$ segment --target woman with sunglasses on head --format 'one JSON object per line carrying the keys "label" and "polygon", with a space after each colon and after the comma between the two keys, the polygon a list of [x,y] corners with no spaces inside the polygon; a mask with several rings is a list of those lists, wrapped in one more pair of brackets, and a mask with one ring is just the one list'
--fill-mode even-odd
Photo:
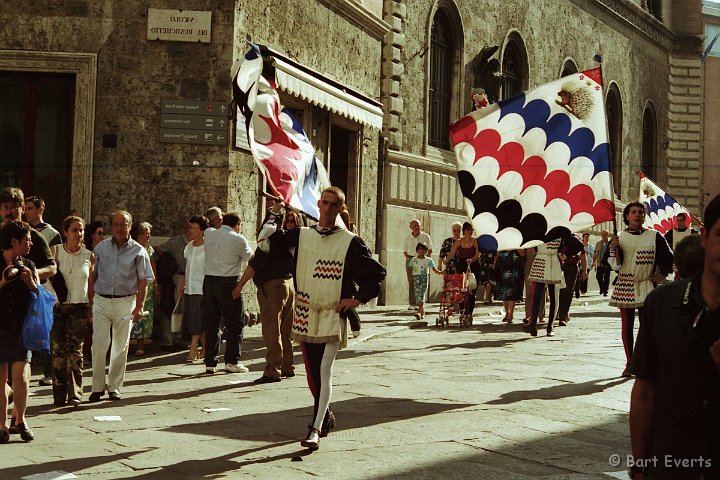
{"label": "woman with sunglasses on head", "polygon": [[63,220],[63,235],[66,240],[63,244],[51,247],[58,266],[58,274],[52,279],[56,281],[62,279],[63,289],[56,289],[59,301],[54,310],[54,320],[51,332],[51,346],[53,369],[53,394],[55,406],[63,406],[69,402],[74,408],[80,405],[82,397],[83,355],[83,343],[88,324],[93,296],[94,278],[92,274],[94,265],[94,254],[83,245],[84,220],[76,216],[69,216]]}

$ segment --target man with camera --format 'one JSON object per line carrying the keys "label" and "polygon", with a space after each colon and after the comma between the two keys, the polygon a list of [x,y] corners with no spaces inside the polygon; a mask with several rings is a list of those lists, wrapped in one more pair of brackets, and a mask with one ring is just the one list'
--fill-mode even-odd
{"label": "man with camera", "polygon": [[703,479],[720,478],[720,196],[716,196],[707,206],[704,218],[705,224],[700,236],[705,252],[703,270],[692,277],[659,287],[648,294],[630,371],[637,377],[631,395],[630,426],[632,453],[635,461],[630,470],[631,479]]}

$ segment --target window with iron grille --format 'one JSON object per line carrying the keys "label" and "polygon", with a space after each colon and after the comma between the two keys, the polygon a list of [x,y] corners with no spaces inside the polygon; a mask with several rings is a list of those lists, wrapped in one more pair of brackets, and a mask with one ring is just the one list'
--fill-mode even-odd
{"label": "window with iron grille", "polygon": [[647,4],[648,12],[656,18],[662,22],[662,4],[661,0],[647,0]]}
{"label": "window with iron grille", "polygon": [[645,109],[643,117],[642,157],[642,171],[650,178],[657,181],[657,170],[656,153],[657,135],[656,118],[654,110],[650,104]]}
{"label": "window with iron grille", "polygon": [[613,184],[616,195],[621,199],[622,187],[622,120],[622,107],[619,92],[614,84],[609,87],[606,102],[606,106],[608,129],[609,152],[613,178]]}
{"label": "window with iron grille", "polygon": [[506,99],[521,93],[526,89],[527,66],[525,64],[524,57],[521,51],[521,48],[516,39],[511,38],[508,42],[503,55],[502,67],[503,81],[502,98]]}
{"label": "window with iron grille", "polygon": [[429,104],[429,122],[428,143],[432,146],[444,149],[450,149],[449,134],[454,49],[448,16],[442,10],[438,10],[433,21],[431,33],[430,65]]}

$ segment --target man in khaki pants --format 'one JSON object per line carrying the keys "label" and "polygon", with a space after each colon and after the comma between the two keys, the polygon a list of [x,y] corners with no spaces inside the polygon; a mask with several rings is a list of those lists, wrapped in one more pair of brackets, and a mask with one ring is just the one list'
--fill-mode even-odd
{"label": "man in khaki pants", "polygon": [[[266,364],[263,375],[254,381],[255,384],[280,382],[281,377],[289,378],[295,376],[291,338],[295,290],[293,284],[294,259],[289,251],[274,252],[271,256],[261,248],[257,248],[238,284],[240,291],[251,277],[257,287],[257,296],[259,305],[263,339],[267,350],[266,357]],[[274,216],[269,212],[263,224],[274,221],[284,229],[293,229],[298,226],[298,216],[293,212],[287,212],[283,220],[283,215]]]}

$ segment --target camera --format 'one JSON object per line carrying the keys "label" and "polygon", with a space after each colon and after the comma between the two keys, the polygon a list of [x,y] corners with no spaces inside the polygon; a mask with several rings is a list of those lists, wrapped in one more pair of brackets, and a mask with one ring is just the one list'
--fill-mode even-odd
{"label": "camera", "polygon": [[6,281],[11,281],[16,279],[19,275],[22,270],[26,268],[19,260],[15,260],[12,265],[9,269],[5,270],[4,276]]}

